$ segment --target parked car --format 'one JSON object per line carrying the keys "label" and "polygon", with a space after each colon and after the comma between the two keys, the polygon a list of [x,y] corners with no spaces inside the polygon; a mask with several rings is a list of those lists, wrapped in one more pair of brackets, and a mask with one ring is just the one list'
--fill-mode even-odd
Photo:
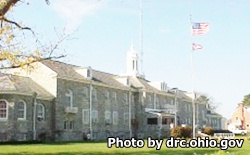
{"label": "parked car", "polygon": [[236,135],[245,135],[249,132],[246,130],[242,129],[242,128],[237,126],[229,125],[228,128],[228,130],[235,134]]}

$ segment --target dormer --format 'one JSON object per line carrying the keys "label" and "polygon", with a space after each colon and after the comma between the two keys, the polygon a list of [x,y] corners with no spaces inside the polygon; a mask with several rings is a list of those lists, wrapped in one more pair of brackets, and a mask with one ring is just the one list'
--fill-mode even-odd
{"label": "dormer", "polygon": [[114,78],[116,79],[116,80],[125,86],[130,87],[131,85],[130,78],[127,76],[119,76]]}
{"label": "dormer", "polygon": [[166,83],[164,82],[151,82],[147,83],[149,84],[155,88],[162,91],[168,91],[168,88]]}
{"label": "dormer", "polygon": [[92,79],[92,68],[90,67],[78,67],[74,68],[75,71],[81,75],[88,79]]}

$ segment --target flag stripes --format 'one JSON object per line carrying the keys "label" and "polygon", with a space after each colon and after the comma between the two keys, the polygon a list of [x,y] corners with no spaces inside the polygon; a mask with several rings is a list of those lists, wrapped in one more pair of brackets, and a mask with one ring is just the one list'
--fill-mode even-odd
{"label": "flag stripes", "polygon": [[192,34],[193,36],[200,35],[205,35],[209,30],[209,23],[205,22],[201,22],[203,23],[192,23]]}

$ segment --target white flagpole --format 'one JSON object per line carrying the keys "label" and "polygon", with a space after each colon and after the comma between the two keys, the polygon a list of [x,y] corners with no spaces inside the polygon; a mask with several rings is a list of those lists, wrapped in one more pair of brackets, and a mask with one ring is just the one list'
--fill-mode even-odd
{"label": "white flagpole", "polygon": [[191,68],[192,84],[192,101],[193,109],[192,107],[193,119],[192,129],[193,131],[193,138],[197,137],[196,136],[196,120],[195,115],[196,117],[195,99],[196,95],[195,94],[194,77],[194,63],[193,48],[193,42],[192,31],[192,27],[193,23],[192,22],[191,15],[190,15],[191,31]]}

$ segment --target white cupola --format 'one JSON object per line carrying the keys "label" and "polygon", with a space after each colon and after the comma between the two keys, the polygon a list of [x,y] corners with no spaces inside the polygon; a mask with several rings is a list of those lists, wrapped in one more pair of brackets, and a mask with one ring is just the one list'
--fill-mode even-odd
{"label": "white cupola", "polygon": [[133,44],[131,44],[131,46],[129,50],[127,52],[127,74],[128,76],[137,77],[139,75],[138,68],[138,58],[139,60],[138,54],[135,50]]}

